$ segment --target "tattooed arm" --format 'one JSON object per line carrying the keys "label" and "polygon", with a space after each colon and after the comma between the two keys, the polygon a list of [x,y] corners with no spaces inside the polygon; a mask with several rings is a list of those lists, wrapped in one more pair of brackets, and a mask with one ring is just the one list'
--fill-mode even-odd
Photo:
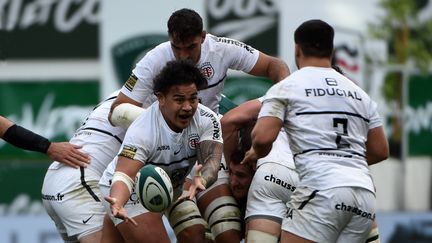
{"label": "tattooed arm", "polygon": [[211,186],[217,179],[221,161],[223,149],[223,144],[219,142],[210,140],[205,140],[200,143],[198,147],[197,155],[198,159],[198,163],[202,165],[201,174],[202,184],[207,188]]}

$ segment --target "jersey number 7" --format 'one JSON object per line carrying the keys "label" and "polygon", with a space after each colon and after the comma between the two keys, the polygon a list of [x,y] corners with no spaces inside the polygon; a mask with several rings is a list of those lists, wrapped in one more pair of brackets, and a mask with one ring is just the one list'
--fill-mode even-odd
{"label": "jersey number 7", "polygon": [[338,149],[341,148],[349,148],[350,146],[350,144],[346,142],[343,142],[342,139],[343,136],[348,136],[348,119],[344,118],[333,118],[333,127],[336,128],[340,126],[338,125],[342,125],[343,132],[341,133],[337,131],[336,132],[337,136],[335,141]]}

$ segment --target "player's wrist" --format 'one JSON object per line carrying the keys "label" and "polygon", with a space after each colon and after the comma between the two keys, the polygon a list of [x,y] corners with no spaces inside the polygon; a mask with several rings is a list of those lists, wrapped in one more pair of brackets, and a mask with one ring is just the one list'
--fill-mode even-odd
{"label": "player's wrist", "polygon": [[3,137],[4,140],[13,145],[24,149],[43,153],[47,154],[49,147],[51,143],[48,139],[22,127],[15,124],[7,129]]}
{"label": "player's wrist", "polygon": [[207,184],[207,181],[202,175],[200,171],[196,171],[194,177],[200,179],[201,181],[201,183],[205,188]]}

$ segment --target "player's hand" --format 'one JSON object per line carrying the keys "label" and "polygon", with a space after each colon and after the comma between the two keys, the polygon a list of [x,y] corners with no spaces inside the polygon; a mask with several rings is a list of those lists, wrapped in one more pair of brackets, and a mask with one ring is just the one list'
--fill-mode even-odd
{"label": "player's hand", "polygon": [[244,159],[239,163],[241,164],[245,164],[245,163],[250,165],[253,170],[256,170],[257,156],[255,150],[252,148],[245,153]]}
{"label": "player's hand", "polygon": [[195,176],[193,177],[191,185],[189,187],[188,193],[183,194],[179,199],[180,200],[187,198],[191,199],[192,200],[198,192],[202,191],[206,189],[204,180],[200,174],[201,174],[202,166],[204,165],[199,164],[195,167],[196,171]]}
{"label": "player's hand", "polygon": [[110,205],[111,211],[114,217],[121,219],[127,223],[128,222],[132,223],[135,227],[136,226],[138,225],[136,221],[128,216],[127,212],[121,204],[120,206],[117,199],[113,197],[108,196],[104,198],[106,199],[105,200],[110,203]]}
{"label": "player's hand", "polygon": [[52,142],[48,148],[47,155],[53,160],[65,164],[74,168],[79,168],[80,166],[85,167],[90,163],[90,157],[86,154],[78,150],[83,147],[66,142]]}

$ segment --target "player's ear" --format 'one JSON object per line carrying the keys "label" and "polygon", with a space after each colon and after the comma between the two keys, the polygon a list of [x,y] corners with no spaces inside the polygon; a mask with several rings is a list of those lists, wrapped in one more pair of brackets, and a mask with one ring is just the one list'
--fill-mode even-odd
{"label": "player's ear", "polygon": [[201,35],[202,39],[201,43],[203,43],[205,40],[207,32],[203,30]]}
{"label": "player's ear", "polygon": [[154,94],[157,98],[159,102],[160,103],[164,102],[165,98],[164,94],[161,92],[155,92]]}

